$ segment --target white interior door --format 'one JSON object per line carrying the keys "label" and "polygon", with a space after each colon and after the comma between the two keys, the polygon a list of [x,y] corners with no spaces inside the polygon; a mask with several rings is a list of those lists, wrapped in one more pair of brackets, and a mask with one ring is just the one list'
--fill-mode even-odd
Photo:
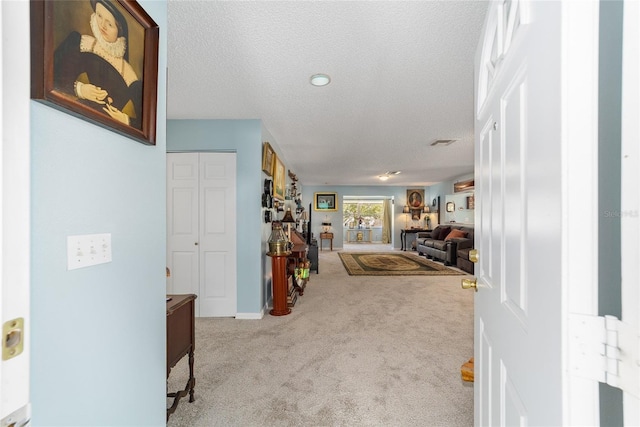
{"label": "white interior door", "polygon": [[196,317],[222,317],[235,316],[237,312],[236,239],[236,155],[232,153],[168,153],[167,161],[167,261],[171,274],[167,281],[167,292],[175,294],[196,293]]}
{"label": "white interior door", "polygon": [[561,198],[560,19],[560,2],[523,2],[515,1],[491,2],[476,58],[477,100],[476,133],[476,245],[480,258],[475,270],[478,283],[475,306],[475,424],[488,426],[562,425],[561,266]]}
{"label": "white interior door", "polygon": [[[167,263],[171,274],[167,281],[167,294],[199,294],[199,185],[199,160],[198,153],[168,153],[167,158]],[[198,313],[198,302],[196,298],[196,316]]]}
{"label": "white interior door", "polygon": [[637,283],[640,272],[639,262],[640,258],[640,226],[639,222],[640,214],[640,149],[640,17],[640,2],[628,0],[624,2],[622,89],[622,126],[621,141],[622,145],[621,186],[622,193],[621,206],[621,227],[622,321],[630,327],[628,348],[632,349],[630,359],[621,364],[621,374],[629,377],[631,387],[625,387],[623,396],[624,420],[625,425],[640,425],[640,372],[638,368],[640,325],[640,291]]}
{"label": "white interior door", "polygon": [[23,43],[13,43],[16,39],[29,40],[29,2],[12,2],[2,1],[0,6],[0,132],[2,139],[0,150],[0,324],[3,328],[2,343],[3,356],[0,360],[0,426],[25,425],[30,418],[30,229],[30,102],[29,98],[30,78],[29,63]]}
{"label": "white interior door", "polygon": [[236,266],[237,262],[236,249],[236,153],[201,153],[199,166],[200,176],[200,285],[199,303],[201,317],[228,317],[237,315],[236,290]]}

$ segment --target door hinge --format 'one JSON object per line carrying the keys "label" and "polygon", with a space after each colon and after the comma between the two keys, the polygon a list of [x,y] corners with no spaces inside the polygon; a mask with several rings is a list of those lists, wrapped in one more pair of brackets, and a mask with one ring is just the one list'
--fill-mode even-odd
{"label": "door hinge", "polygon": [[570,350],[570,370],[573,375],[608,384],[613,387],[619,388],[636,396],[640,395],[638,354],[640,340],[632,327],[613,316],[597,316],[574,314],[569,316]]}

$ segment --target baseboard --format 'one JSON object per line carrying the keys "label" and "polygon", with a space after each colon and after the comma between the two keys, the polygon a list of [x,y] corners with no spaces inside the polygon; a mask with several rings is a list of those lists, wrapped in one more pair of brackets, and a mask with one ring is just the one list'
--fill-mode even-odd
{"label": "baseboard", "polygon": [[264,308],[258,313],[237,313],[235,317],[236,319],[241,320],[261,320],[264,316],[265,312]]}

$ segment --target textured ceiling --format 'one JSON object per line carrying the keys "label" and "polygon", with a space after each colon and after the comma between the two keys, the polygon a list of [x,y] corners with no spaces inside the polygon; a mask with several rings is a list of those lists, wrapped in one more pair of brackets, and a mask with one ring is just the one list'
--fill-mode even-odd
{"label": "textured ceiling", "polygon": [[[473,172],[473,62],[487,4],[483,1],[213,1],[169,0],[168,113],[169,119],[260,119],[282,151],[286,164],[304,185],[426,185]],[[332,80],[328,86],[320,88],[309,85],[309,77],[316,73],[328,73]],[[395,169],[403,172],[382,184],[376,176]],[[430,147],[434,139],[461,139],[448,146]]]}

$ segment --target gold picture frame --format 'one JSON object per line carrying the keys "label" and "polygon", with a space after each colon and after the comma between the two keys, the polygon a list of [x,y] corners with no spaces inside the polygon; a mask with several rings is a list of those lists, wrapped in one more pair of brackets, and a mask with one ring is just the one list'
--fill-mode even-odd
{"label": "gold picture frame", "polygon": [[274,198],[283,201],[285,200],[285,167],[279,157],[274,153],[274,163],[275,163],[273,172],[274,184],[274,190],[273,188]]}
{"label": "gold picture frame", "polygon": [[274,163],[275,159],[275,153],[273,149],[270,145],[269,142],[265,142],[263,146],[262,171],[266,173],[269,176],[273,176]]}
{"label": "gold picture frame", "polygon": [[317,192],[314,195],[314,210],[319,211],[337,211],[338,207],[337,198],[337,193]]}
{"label": "gold picture frame", "polygon": [[424,206],[424,189],[407,189],[407,200],[406,204],[411,209],[422,209]]}

